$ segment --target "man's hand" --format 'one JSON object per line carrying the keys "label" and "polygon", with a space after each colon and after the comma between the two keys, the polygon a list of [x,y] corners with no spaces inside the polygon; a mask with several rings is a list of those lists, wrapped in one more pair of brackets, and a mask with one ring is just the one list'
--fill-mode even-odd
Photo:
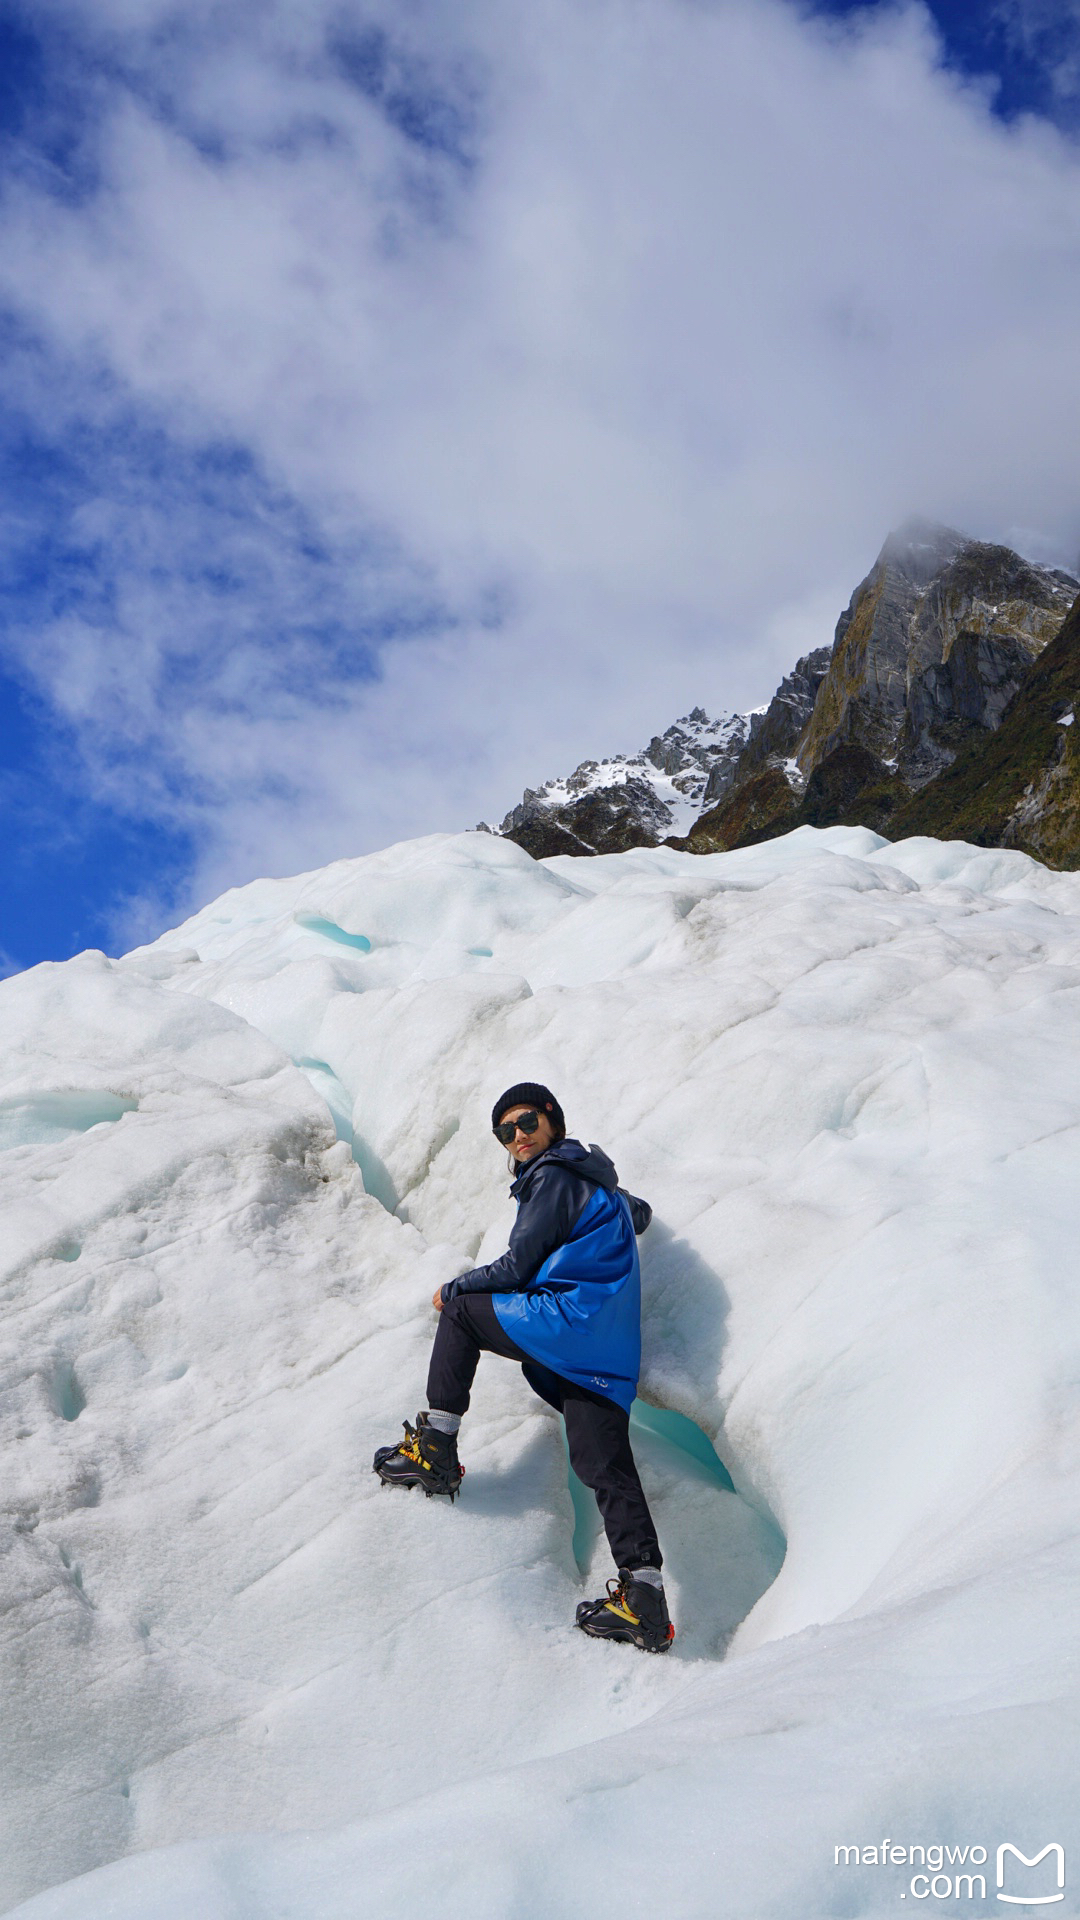
{"label": "man's hand", "polygon": [[442,1287],[441,1285],[434,1291],[432,1303],[436,1310],[441,1312],[443,1306],[442,1293]]}

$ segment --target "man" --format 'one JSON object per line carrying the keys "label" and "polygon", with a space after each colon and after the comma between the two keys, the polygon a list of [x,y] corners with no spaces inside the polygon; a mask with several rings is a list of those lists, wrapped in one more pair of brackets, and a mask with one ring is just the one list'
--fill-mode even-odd
{"label": "man", "polygon": [[665,1652],[674,1638],[662,1585],[662,1556],[631,1450],[628,1422],[640,1365],[640,1277],[635,1239],[652,1219],[650,1206],[619,1189],[614,1166],[601,1149],[567,1138],[563,1111],[548,1087],[524,1082],[507,1090],[492,1110],[492,1129],[518,1169],[510,1190],[519,1207],[507,1254],[440,1287],[432,1300],[440,1316],[428,1377],[428,1406],[398,1446],[378,1449],[373,1467],[385,1483],[456,1497],[464,1470],[457,1461],[457,1434],[482,1350],[518,1361],[533,1390],[563,1414],[571,1463],[583,1483],[594,1490],[619,1575],[603,1598],[578,1605],[576,1624],[591,1636],[628,1641],[647,1652]]}

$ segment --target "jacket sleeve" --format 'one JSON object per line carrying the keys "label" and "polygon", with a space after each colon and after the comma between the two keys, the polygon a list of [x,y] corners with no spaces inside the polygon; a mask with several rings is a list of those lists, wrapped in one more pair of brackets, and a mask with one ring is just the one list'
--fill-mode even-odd
{"label": "jacket sleeve", "polygon": [[548,1257],[567,1239],[581,1210],[580,1181],[556,1162],[537,1170],[521,1203],[510,1238],[509,1250],[497,1260],[468,1272],[445,1284],[442,1290],[443,1303],[461,1294],[526,1291]]}
{"label": "jacket sleeve", "polygon": [[648,1203],[620,1188],[618,1190],[628,1202],[635,1235],[640,1236],[650,1224],[652,1217],[652,1209]]}

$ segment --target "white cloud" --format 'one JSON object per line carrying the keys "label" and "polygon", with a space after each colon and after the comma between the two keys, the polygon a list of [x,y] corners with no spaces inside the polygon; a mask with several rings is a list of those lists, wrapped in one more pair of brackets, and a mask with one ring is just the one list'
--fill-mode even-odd
{"label": "white cloud", "polygon": [[[214,535],[214,508],[178,499],[123,559],[124,600],[114,628],[54,623],[35,670],[82,721],[98,773],[131,802],[187,809],[207,847],[196,890],[498,813],[530,783],[589,753],[632,747],[698,700],[714,709],[766,698],[799,647],[820,642],[890,525],[915,510],[992,538],[1023,525],[1045,553],[1072,561],[1080,544],[1075,438],[1080,369],[1074,342],[1080,278],[1080,157],[1046,124],[995,122],[983,91],[944,71],[928,17],[919,7],[824,24],[777,0],[534,0],[461,0],[457,8],[281,4],[245,11],[88,2],[65,16],[111,41],[129,79],[106,81],[97,192],[63,202],[28,171],[0,212],[0,290],[68,366],[107,368],[124,400],[189,447],[217,437],[250,449],[259,472],[325,540],[336,617],[356,617],[382,661],[374,682],[310,642],[309,682],[282,667],[273,614],[307,592],[312,570],[271,513],[253,511],[260,587],[238,601],[233,703],[221,698],[227,636],[153,559],[187,517],[190,543]],[[381,644],[377,621],[398,595],[448,616],[420,635]],[[189,695],[163,671],[188,623]],[[166,740],[169,781],[156,792],[139,755]],[[449,152],[411,140],[401,126],[433,128]]]}

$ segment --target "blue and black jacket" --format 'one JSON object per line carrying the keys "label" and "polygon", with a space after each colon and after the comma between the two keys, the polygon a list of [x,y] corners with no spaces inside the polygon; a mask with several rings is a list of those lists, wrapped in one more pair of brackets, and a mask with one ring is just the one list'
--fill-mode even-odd
{"label": "blue and black jacket", "polygon": [[619,1188],[614,1164],[598,1147],[563,1138],[521,1168],[509,1190],[519,1207],[507,1252],[497,1260],[470,1271],[443,1286],[443,1302],[463,1293],[489,1293],[500,1325],[520,1349],[553,1373],[612,1400],[629,1412],[640,1372],[640,1275],[635,1237],[648,1227],[652,1208]]}

